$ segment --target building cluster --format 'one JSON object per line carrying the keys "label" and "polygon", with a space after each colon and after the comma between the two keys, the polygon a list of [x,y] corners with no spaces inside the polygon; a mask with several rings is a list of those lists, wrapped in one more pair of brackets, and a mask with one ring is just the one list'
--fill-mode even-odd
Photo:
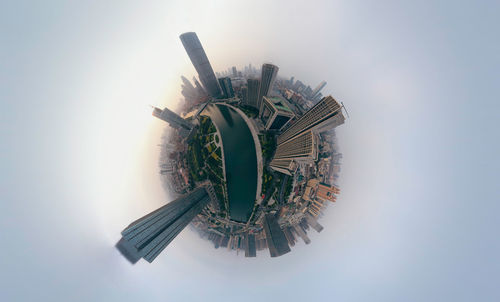
{"label": "building cluster", "polygon": [[[169,188],[180,195],[177,199],[132,223],[122,231],[122,237],[116,247],[133,264],[142,258],[151,263],[167,245],[190,223],[200,236],[213,242],[215,248],[223,248],[244,252],[245,257],[255,257],[258,251],[267,249],[272,257],[278,257],[291,251],[290,247],[295,245],[300,237],[305,244],[311,243],[307,233],[311,228],[320,233],[323,228],[317,221],[329,203],[335,202],[340,191],[337,182],[340,166],[341,155],[336,148],[335,127],[344,123],[343,107],[331,96],[322,97],[321,91],[326,85],[325,80],[313,89],[293,77],[288,80],[278,78],[278,67],[265,62],[259,71],[250,64],[239,70],[234,66],[225,71],[214,73],[207,56],[196,34],[191,32],[182,34],[180,38],[189,57],[198,74],[199,81],[194,77],[193,84],[183,76],[181,86],[188,114],[183,117],[166,108],[154,108],[153,115],[169,124],[176,131],[174,135],[164,137],[161,156],[160,174],[168,180]],[[205,107],[215,100],[229,103],[244,111],[261,134],[270,134],[275,138],[276,147],[266,162],[266,170],[282,182],[267,191],[260,204],[256,204],[250,219],[245,223],[233,221],[226,215],[217,215],[219,202],[210,181],[194,183],[189,177],[189,166],[186,160],[186,146],[199,126],[198,117]]]}

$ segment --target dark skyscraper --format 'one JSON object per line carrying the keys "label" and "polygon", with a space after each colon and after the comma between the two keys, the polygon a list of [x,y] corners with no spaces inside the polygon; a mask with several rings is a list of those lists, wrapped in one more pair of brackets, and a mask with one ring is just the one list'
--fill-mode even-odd
{"label": "dark skyscraper", "polygon": [[256,250],[255,235],[246,233],[248,234],[245,235],[245,257],[256,257]]}
{"label": "dark skyscraper", "polygon": [[253,107],[258,109],[258,101],[257,103],[258,98],[260,85],[260,81],[257,79],[248,79],[247,82],[247,95],[246,104]]}
{"label": "dark skyscraper", "polygon": [[206,205],[211,201],[211,197],[205,187],[199,187],[193,191],[180,197],[179,198],[135,221],[122,231],[122,237],[115,247],[132,263],[136,263],[141,257],[151,263],[162,251],[191,221],[195,216],[199,214]]}
{"label": "dark skyscraper", "polygon": [[178,115],[167,108],[165,108],[162,110],[156,107],[155,106],[152,115],[167,122],[174,128],[178,129],[191,130],[193,127],[193,125]]}
{"label": "dark skyscraper", "polygon": [[259,94],[257,102],[257,109],[261,109],[262,100],[263,96],[268,96],[268,95],[271,91],[273,87],[274,82],[279,69],[278,67],[272,64],[267,64],[267,63],[262,65],[260,85]]}
{"label": "dark skyscraper", "polygon": [[201,82],[205,89],[211,96],[216,97],[220,96],[220,89],[216,78],[212,68],[205,52],[195,32],[188,32],[179,36],[187,53],[199,76]]}
{"label": "dark skyscraper", "polygon": [[288,243],[284,233],[281,229],[279,225],[275,216],[271,214],[266,214],[264,218],[264,224],[263,224],[266,237],[267,244],[270,252],[271,257],[277,257],[285,254],[291,251],[288,245]]}
{"label": "dark skyscraper", "polygon": [[197,77],[193,77],[193,81],[195,84],[196,90],[197,90],[199,95],[202,96],[206,95],[206,92],[199,82],[196,78]]}
{"label": "dark skyscraper", "polygon": [[234,65],[232,68],[232,73],[233,77],[237,77],[238,76],[236,67]]}
{"label": "dark skyscraper", "polygon": [[223,97],[226,98],[233,98],[234,96],[234,91],[232,86],[231,79],[228,77],[222,77],[224,78],[219,78],[218,80],[223,93]]}

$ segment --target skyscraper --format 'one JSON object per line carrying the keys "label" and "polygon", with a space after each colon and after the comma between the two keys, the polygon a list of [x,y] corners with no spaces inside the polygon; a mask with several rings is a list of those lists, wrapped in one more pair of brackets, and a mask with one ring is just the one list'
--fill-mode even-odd
{"label": "skyscraper", "polygon": [[260,81],[257,79],[248,79],[247,82],[247,105],[258,109],[258,101],[257,103],[258,98],[260,85]]}
{"label": "skyscraper", "polygon": [[326,81],[323,81],[312,91],[311,96],[313,98],[325,87],[327,83]]}
{"label": "skyscraper", "polygon": [[186,194],[139,219],[133,222],[126,228],[122,232],[122,237],[116,246],[123,256],[132,263],[136,263],[141,257],[151,263],[161,252],[191,221],[195,216],[199,214],[206,205],[210,202],[211,198],[205,187],[200,187],[189,193]]}
{"label": "skyscraper", "polygon": [[284,174],[290,175],[290,176],[296,171],[297,167],[296,163],[291,159],[274,159],[270,162],[269,166],[274,170]]}
{"label": "skyscraper", "polygon": [[277,146],[275,154],[273,159],[292,159],[297,161],[302,160],[316,160],[318,155],[318,140],[317,135],[312,132],[314,131],[308,130]]}
{"label": "skyscraper", "polygon": [[211,96],[216,97],[220,96],[220,89],[216,78],[207,56],[195,32],[188,32],[179,36],[185,49],[199,76],[201,82],[205,89]]}
{"label": "skyscraper", "polygon": [[245,257],[256,257],[256,250],[255,235],[246,233],[245,238]]}
{"label": "skyscraper", "polygon": [[189,132],[193,127],[193,125],[178,115],[167,108],[165,108],[162,110],[156,107],[155,106],[152,115],[167,122],[174,128],[181,130],[187,131]]}
{"label": "skyscraper", "polygon": [[280,227],[275,216],[272,214],[266,214],[264,217],[264,221],[263,225],[266,236],[267,243],[270,253],[271,257],[277,257],[285,254],[291,251],[284,233]]}
{"label": "skyscraper", "polygon": [[232,73],[233,77],[237,77],[238,76],[236,67],[234,65],[232,68]]}
{"label": "skyscraper", "polygon": [[335,128],[339,125],[343,124],[345,119],[342,113],[340,104],[331,96],[327,96],[315,105],[294,123],[280,134],[277,139],[277,144],[280,145],[298,135],[309,130],[312,130],[319,133],[320,132]]}
{"label": "skyscraper", "polygon": [[224,98],[233,98],[234,96],[234,91],[232,86],[231,79],[228,77],[224,77],[218,79],[220,86],[222,90],[222,94]]}
{"label": "skyscraper", "polygon": [[196,89],[199,95],[202,96],[206,95],[206,92],[199,82],[196,78],[196,77],[193,76],[193,81],[195,84]]}
{"label": "skyscraper", "polygon": [[262,98],[270,93],[273,87],[276,76],[278,72],[279,68],[275,65],[266,63],[262,65],[260,85],[259,94],[259,96],[257,100],[257,109],[261,110]]}
{"label": "skyscraper", "polygon": [[279,98],[275,97],[270,97],[264,96],[263,99],[262,108],[260,117],[263,123],[266,130],[279,130],[283,127],[295,116],[291,109]]}
{"label": "skyscraper", "polygon": [[318,140],[317,135],[310,130],[304,132],[277,146],[275,154],[269,166],[274,170],[285,174],[292,175],[297,167],[293,163],[307,162],[310,163],[318,159]]}

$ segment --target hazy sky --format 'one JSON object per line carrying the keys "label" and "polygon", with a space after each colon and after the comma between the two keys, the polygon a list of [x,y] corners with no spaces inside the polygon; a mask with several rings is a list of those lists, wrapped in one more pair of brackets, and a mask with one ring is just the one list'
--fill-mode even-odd
{"label": "hazy sky", "polygon": [[[0,301],[268,301],[500,301],[499,183],[500,55],[500,5],[494,1],[284,1],[71,1],[10,1],[0,5],[1,192],[0,217]],[[251,260],[223,250],[216,250],[187,229],[151,264],[141,261],[133,267],[113,248],[121,230],[133,220],[169,201],[159,182],[157,163],[162,122],[152,118],[150,105],[176,107],[180,94],[181,75],[192,76],[195,72],[177,36],[186,31],[196,31],[216,71],[251,63],[256,66],[268,61],[280,66],[279,75],[292,76],[314,86],[326,79],[325,91],[346,104],[351,117],[337,131],[344,158],[341,176],[342,194],[320,222],[325,228],[321,234],[311,233],[311,245],[299,244],[287,255],[272,260],[266,250]]]}

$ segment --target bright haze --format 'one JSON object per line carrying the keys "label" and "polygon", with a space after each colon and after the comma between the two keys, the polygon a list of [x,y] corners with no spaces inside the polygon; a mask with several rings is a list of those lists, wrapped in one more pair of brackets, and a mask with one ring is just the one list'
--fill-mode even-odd
{"label": "bright haze", "polygon": [[[1,141],[0,268],[0,301],[480,301],[499,301],[500,265],[499,218],[499,84],[500,56],[498,2],[410,1],[405,4],[398,1],[159,1],[146,3],[131,1],[92,1],[73,3],[62,1],[15,1],[0,5],[0,61]],[[143,260],[132,267],[114,247],[123,227],[172,199],[163,191],[158,174],[159,141],[165,124],[152,117],[149,105],[178,107],[182,74],[190,79],[196,73],[178,37],[189,30],[197,33],[215,71],[270,62],[280,67],[278,76],[294,77],[313,87],[325,79],[328,83],[322,92],[344,102],[351,117],[337,131],[343,161],[338,202],[330,207],[320,222],[325,228],[321,234],[311,233],[312,244],[295,246],[293,253],[272,260],[264,251],[253,259],[218,249],[186,228],[151,265]]]}

